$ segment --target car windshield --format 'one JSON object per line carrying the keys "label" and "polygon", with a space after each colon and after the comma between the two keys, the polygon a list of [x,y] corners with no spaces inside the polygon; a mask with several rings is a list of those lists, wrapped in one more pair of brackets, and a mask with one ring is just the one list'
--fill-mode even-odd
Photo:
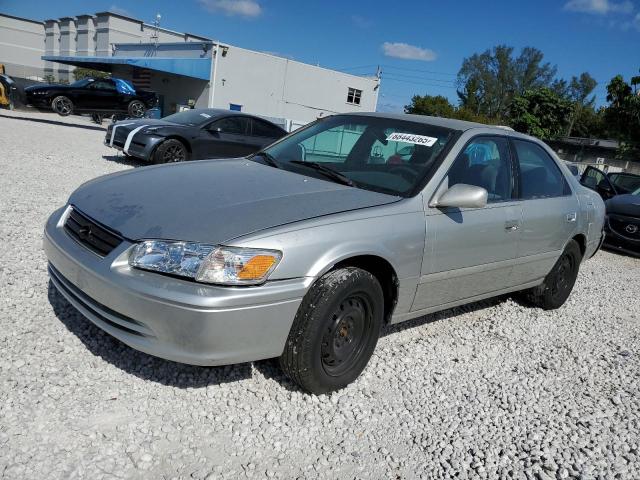
{"label": "car windshield", "polygon": [[640,188],[640,176],[632,174],[614,173],[609,175],[610,180],[614,184],[617,189],[622,191],[631,193]]}
{"label": "car windshield", "polygon": [[433,175],[440,156],[457,131],[424,123],[388,118],[348,115],[336,115],[317,122],[285,138],[252,157],[257,161],[268,158],[265,163],[299,173],[342,183],[360,188],[395,195],[410,196],[415,188]]}
{"label": "car windshield", "polygon": [[76,88],[80,87],[84,87],[93,81],[94,80],[91,80],[86,78],[75,81],[69,85],[72,87],[76,87]]}
{"label": "car windshield", "polygon": [[212,118],[212,115],[203,110],[189,109],[164,117],[163,120],[183,125],[198,125],[204,123],[208,121]]}

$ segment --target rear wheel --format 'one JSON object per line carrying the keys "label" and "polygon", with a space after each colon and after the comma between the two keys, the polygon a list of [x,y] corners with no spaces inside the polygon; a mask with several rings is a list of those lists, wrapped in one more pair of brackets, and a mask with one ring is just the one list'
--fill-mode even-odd
{"label": "rear wheel", "polygon": [[153,161],[158,164],[165,163],[173,163],[188,160],[188,151],[185,145],[180,141],[176,139],[168,139],[160,144],[157,148],[153,156]]}
{"label": "rear wheel", "polygon": [[304,390],[316,394],[326,393],[343,388],[357,378],[366,366],[376,346],[383,320],[383,310],[384,304],[382,288],[376,278],[368,272],[354,267],[348,267],[330,272],[315,283],[306,295],[297,313],[280,360],[283,371]]}
{"label": "rear wheel", "polygon": [[539,286],[524,292],[527,300],[534,305],[547,310],[556,309],[563,305],[569,296],[574,286],[579,271],[579,267],[582,257],[581,251],[578,243],[574,240],[570,240],[562,254],[550,272],[545,278],[544,282]]}
{"label": "rear wheel", "polygon": [[51,106],[54,112],[55,112],[62,116],[67,116],[73,113],[74,106],[72,101],[68,97],[64,96],[58,96],[53,99]]}
{"label": "rear wheel", "polygon": [[138,100],[134,100],[129,103],[128,108],[128,113],[131,117],[136,118],[141,118],[145,115],[146,109],[144,103]]}

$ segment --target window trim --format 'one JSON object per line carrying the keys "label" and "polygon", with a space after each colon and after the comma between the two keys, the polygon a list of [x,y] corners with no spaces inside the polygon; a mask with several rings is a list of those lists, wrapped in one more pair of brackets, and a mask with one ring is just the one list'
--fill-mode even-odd
{"label": "window trim", "polygon": [[[354,87],[348,87],[347,99],[346,103],[350,105],[352,105],[361,106],[363,90],[362,89],[358,89]],[[351,91],[353,91],[352,100],[354,101],[349,101],[349,97],[351,96]],[[357,96],[358,101],[356,104],[355,100]]]}
{"label": "window trim", "polygon": [[[516,200],[525,201],[544,200],[554,198],[562,198],[573,195],[573,190],[568,180],[553,155],[549,154],[545,147],[538,142],[524,138],[509,136],[508,138],[511,148],[516,170],[515,171],[517,175],[517,195]],[[559,195],[541,197],[531,198],[523,198],[522,193],[522,180],[520,166],[520,161],[515,144],[516,141],[520,141],[524,143],[529,143],[537,146],[542,149],[545,154],[549,157],[562,178],[564,183],[563,194]]]}
{"label": "window trim", "polygon": [[[507,149],[509,152],[509,162],[511,165],[511,197],[510,199],[487,201],[487,206],[509,203],[519,200],[518,193],[518,185],[516,177],[516,170],[515,159],[511,147],[509,135],[504,135],[489,133],[480,133],[470,138],[462,147],[447,170],[434,192],[438,192],[440,188],[445,180],[448,182],[450,171],[453,167],[461,154],[463,154],[469,145],[480,138],[484,138],[493,139],[497,138],[504,139],[507,144]],[[446,187],[450,188],[451,186]]]}

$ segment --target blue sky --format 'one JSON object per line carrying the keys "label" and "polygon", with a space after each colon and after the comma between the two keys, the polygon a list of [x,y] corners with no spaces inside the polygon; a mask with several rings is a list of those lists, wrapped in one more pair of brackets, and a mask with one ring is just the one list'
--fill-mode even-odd
{"label": "blue sky", "polygon": [[457,102],[454,82],[463,58],[498,44],[508,44],[518,50],[526,45],[543,50],[546,60],[558,66],[558,76],[568,78],[587,70],[599,82],[596,92],[599,105],[605,102],[607,80],[619,73],[628,79],[640,69],[640,0],[496,0],[481,3],[472,0],[391,2],[352,0],[348,2],[331,0],[294,2],[281,0],[109,0],[105,1],[69,0],[54,2],[47,0],[1,0],[0,12],[36,19],[44,19],[110,10],[151,22],[157,12],[162,15],[161,27],[192,32],[245,48],[270,52],[305,62],[358,74],[373,74],[379,64],[383,73],[379,110],[400,110],[414,94],[442,94]]}

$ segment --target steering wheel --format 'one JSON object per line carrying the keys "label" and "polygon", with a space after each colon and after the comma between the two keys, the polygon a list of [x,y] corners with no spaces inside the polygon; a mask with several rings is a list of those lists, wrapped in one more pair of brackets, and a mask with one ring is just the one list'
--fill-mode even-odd
{"label": "steering wheel", "polygon": [[413,169],[407,166],[403,165],[393,166],[390,170],[389,168],[389,173],[394,174],[398,174],[406,180],[410,182],[414,182],[417,176]]}

